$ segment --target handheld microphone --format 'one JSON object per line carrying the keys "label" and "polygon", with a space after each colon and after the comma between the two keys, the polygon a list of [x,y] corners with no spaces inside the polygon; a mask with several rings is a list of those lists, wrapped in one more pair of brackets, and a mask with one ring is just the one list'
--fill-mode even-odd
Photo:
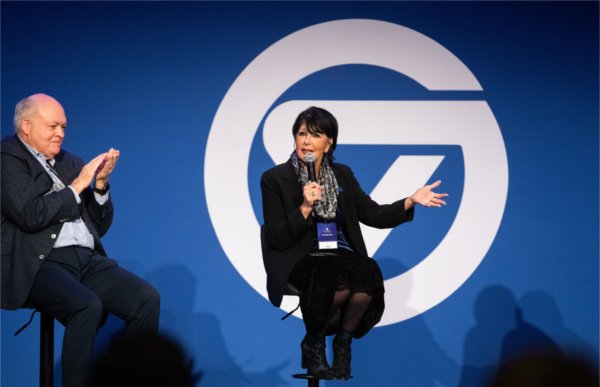
{"label": "handheld microphone", "polygon": [[317,182],[315,164],[315,156],[311,153],[306,153],[304,157],[304,160],[307,166],[308,177],[310,182]]}
{"label": "handheld microphone", "polygon": [[[307,166],[308,177],[310,182],[317,182],[316,172],[315,165],[315,158],[313,154],[311,153],[306,153],[304,157],[304,160]],[[319,201],[315,200],[313,203],[313,207],[314,206],[318,205]]]}

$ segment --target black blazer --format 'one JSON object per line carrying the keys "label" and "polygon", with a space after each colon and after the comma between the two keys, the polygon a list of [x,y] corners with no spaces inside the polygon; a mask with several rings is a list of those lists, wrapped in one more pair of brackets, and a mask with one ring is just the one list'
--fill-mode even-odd
{"label": "black blazer", "polygon": [[[16,309],[23,306],[31,289],[37,271],[49,255],[65,221],[81,217],[94,237],[96,251],[106,255],[99,238],[108,231],[112,222],[113,208],[110,198],[104,205],[99,205],[93,196],[92,188],[88,188],[80,194],[81,202],[79,206],[73,193],[69,188],[50,193],[53,182],[44,168],[17,137],[14,135],[2,140],[1,149],[1,305],[2,309]],[[56,162],[54,167],[67,186],[78,176],[84,164],[80,158],[62,150],[55,158]]]}
{"label": "black blazer", "polygon": [[[288,278],[294,266],[298,260],[309,253],[312,247],[312,217],[305,219],[299,209],[303,201],[302,188],[291,161],[278,165],[262,174],[261,183],[264,223],[262,231],[263,260],[267,274],[267,289],[271,303],[276,306],[280,306]],[[377,228],[392,228],[414,218],[414,207],[405,212],[403,199],[387,205],[380,205],[374,201],[362,190],[351,169],[346,165],[334,163],[332,167],[339,186],[338,205],[344,215],[344,232],[350,243],[358,254],[367,257],[367,251],[358,222]]]}

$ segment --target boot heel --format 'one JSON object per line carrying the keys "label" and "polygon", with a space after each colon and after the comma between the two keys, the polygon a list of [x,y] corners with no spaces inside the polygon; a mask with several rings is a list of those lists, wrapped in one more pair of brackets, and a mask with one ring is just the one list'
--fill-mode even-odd
{"label": "boot heel", "polygon": [[348,332],[342,331],[333,339],[333,353],[334,351],[333,369],[336,379],[343,380],[347,380],[351,378],[351,348],[352,334]]}
{"label": "boot heel", "polygon": [[319,379],[327,379],[329,380],[334,379],[335,375],[327,362],[325,351],[325,338],[323,335],[315,336],[310,336],[307,334],[301,344],[301,350],[302,354],[301,363],[302,368],[307,369],[307,374],[311,375]]}

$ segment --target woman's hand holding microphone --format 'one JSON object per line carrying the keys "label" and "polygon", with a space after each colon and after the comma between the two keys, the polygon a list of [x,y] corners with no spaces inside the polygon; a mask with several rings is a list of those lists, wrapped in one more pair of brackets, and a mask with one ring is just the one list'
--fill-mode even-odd
{"label": "woman's hand holding microphone", "polygon": [[323,187],[315,182],[308,182],[303,188],[303,195],[304,201],[301,206],[300,209],[306,220],[311,212],[315,203],[316,202],[322,199]]}

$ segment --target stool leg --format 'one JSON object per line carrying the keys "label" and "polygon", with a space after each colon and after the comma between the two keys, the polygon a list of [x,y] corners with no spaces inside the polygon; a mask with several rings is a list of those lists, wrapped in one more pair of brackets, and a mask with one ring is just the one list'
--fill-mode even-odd
{"label": "stool leg", "polygon": [[319,387],[319,379],[309,379],[308,382],[308,387]]}
{"label": "stool leg", "polygon": [[53,375],[54,359],[53,355],[54,347],[54,321],[53,317],[46,313],[41,312],[40,331],[40,387],[53,387]]}

